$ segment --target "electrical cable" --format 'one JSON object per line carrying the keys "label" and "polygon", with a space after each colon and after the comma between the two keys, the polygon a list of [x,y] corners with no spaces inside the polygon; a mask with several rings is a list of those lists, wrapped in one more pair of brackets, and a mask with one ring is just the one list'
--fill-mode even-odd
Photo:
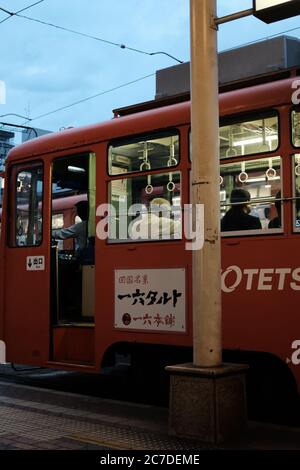
{"label": "electrical cable", "polygon": [[268,40],[275,37],[280,36],[293,31],[298,30],[300,29],[300,25],[299,27],[292,28],[288,30],[282,31],[278,33],[271,35],[252,41],[235,46],[228,49],[225,49],[220,52],[227,52],[243,47],[261,42],[265,40]]}
{"label": "electrical cable", "polygon": [[122,88],[138,82],[146,79],[150,77],[155,76],[155,72],[147,75],[125,83],[109,89],[90,96],[76,101],[67,105],[61,107],[43,114],[36,116],[32,118],[28,118],[23,124],[51,115],[58,112],[69,108],[87,101],[95,98],[112,92]]}
{"label": "electrical cable", "polygon": [[19,117],[23,119],[28,119],[24,116],[19,114],[13,113],[8,113],[6,114],[0,115],[0,118],[4,117],[11,116]]}
{"label": "electrical cable", "polygon": [[102,38],[78,31],[68,28],[35,18],[24,15],[19,14],[19,12],[14,13],[4,9],[0,7],[0,9],[6,13],[11,16],[16,16],[23,19],[41,24],[47,26],[61,30],[77,35],[98,41],[107,44],[123,49],[131,50],[131,51],[146,55],[152,56],[160,54],[165,55],[169,57],[179,63],[184,63],[181,60],[166,52],[162,51],[153,52],[149,52],[135,48],[130,47],[123,44],[116,43]]}
{"label": "electrical cable", "polygon": [[14,16],[15,16],[20,13],[31,8],[36,5],[41,3],[45,1],[46,0],[40,0],[36,2],[22,9],[21,9],[14,13],[6,10],[5,9],[0,7],[0,10],[4,11],[5,13],[9,15],[9,16],[4,19],[0,21],[0,25],[1,24]]}

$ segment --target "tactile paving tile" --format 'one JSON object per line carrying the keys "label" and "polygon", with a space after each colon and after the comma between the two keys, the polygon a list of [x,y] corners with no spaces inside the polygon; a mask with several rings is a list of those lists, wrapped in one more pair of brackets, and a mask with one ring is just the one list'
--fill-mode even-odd
{"label": "tactile paving tile", "polygon": [[[50,405],[45,405],[45,411],[27,408],[28,402],[23,402],[19,399],[11,399],[0,402],[0,446],[3,438],[13,435],[12,444],[18,448],[38,448],[43,444],[51,446],[51,444],[61,448],[65,438],[77,443],[96,445],[100,447],[121,449],[150,450],[162,449],[169,450],[186,450],[195,449],[195,445],[188,441],[184,441],[155,433],[132,428],[129,424],[120,426],[115,423],[110,424],[80,419],[76,416],[64,415],[55,413],[55,406],[52,414]],[[59,444],[61,439],[61,447]]]}

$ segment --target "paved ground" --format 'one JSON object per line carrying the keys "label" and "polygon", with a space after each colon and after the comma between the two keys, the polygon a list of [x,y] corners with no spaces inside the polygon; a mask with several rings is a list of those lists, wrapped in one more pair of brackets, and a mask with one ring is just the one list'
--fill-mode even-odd
{"label": "paved ground", "polygon": [[167,435],[167,410],[143,405],[135,405],[90,397],[86,397],[67,393],[34,388],[26,386],[0,382],[0,449],[122,449],[126,450],[159,449],[177,449],[182,450],[195,448],[194,443],[170,439]]}
{"label": "paved ground", "polygon": [[[88,449],[149,450],[197,450],[208,448],[199,443],[171,438],[167,433],[168,409],[134,404],[43,389],[0,381],[0,449],[29,449],[84,450]],[[300,449],[300,428],[291,428],[255,423],[251,422],[247,432],[237,440],[220,447],[227,449]]]}

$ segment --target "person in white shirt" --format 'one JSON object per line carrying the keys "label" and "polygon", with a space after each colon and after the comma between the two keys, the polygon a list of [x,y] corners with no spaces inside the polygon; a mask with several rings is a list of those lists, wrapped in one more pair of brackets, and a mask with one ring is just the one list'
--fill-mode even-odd
{"label": "person in white shirt", "polygon": [[76,251],[82,251],[86,247],[87,243],[87,233],[88,207],[88,201],[80,201],[74,205],[77,210],[77,214],[80,218],[81,222],[72,225],[66,228],[59,229],[52,232],[52,237],[57,240],[63,240],[73,238],[75,239]]}
{"label": "person in white shirt", "polygon": [[133,223],[131,227],[131,239],[138,239],[147,240],[156,239],[177,239],[181,238],[181,224],[180,220],[173,220],[171,217],[171,206],[168,200],[161,198],[154,198],[150,204],[150,213],[142,214]]}

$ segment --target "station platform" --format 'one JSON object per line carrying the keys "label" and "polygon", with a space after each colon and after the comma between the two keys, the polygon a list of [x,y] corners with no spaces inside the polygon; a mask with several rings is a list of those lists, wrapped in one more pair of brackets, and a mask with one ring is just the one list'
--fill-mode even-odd
{"label": "station platform", "polygon": [[[0,381],[0,450],[145,450],[184,451],[214,449],[196,441],[187,441],[168,436],[168,410],[163,408],[104,399],[16,384]],[[249,422],[248,430],[236,440],[217,447],[217,449],[236,450],[256,450],[269,449],[300,450],[300,428],[294,428],[253,422]]]}

